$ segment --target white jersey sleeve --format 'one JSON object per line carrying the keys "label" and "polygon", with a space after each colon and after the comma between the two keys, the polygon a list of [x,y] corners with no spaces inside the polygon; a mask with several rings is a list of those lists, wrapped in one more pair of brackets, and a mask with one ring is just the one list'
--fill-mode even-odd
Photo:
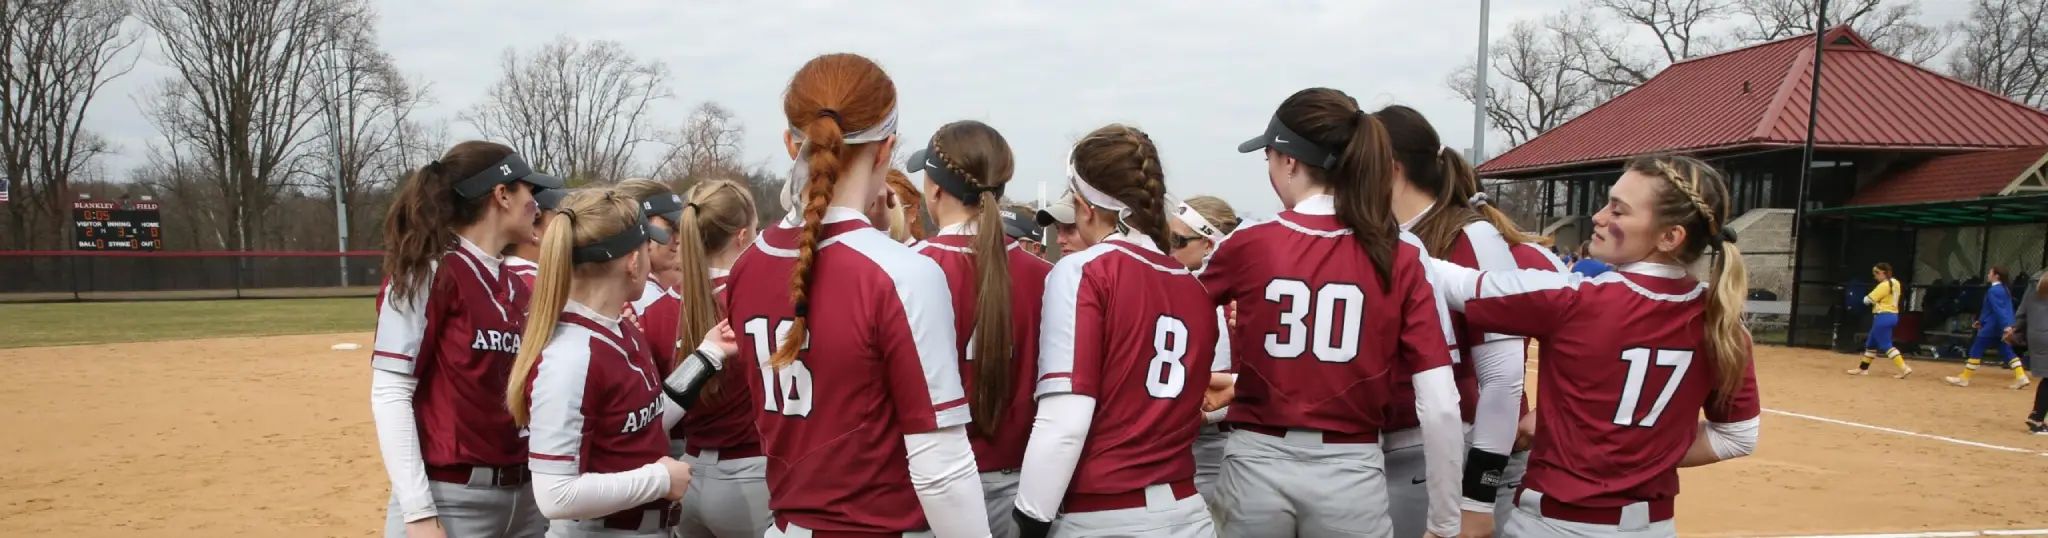
{"label": "white jersey sleeve", "polygon": [[591,340],[596,337],[586,329],[570,324],[558,324],[554,335],[536,365],[537,372],[530,386],[529,409],[529,467],[535,474],[574,475],[581,473],[580,450],[583,445],[585,391],[591,362]]}
{"label": "white jersey sleeve", "polygon": [[430,316],[431,297],[435,282],[433,276],[438,267],[438,262],[429,265],[427,274],[408,297],[400,298],[394,294],[394,286],[388,281],[380,293],[379,309],[372,356],[372,368],[409,376],[415,375],[418,358],[426,340]]}
{"label": "white jersey sleeve", "polygon": [[[1478,384],[1478,399],[1473,425],[1472,442],[1474,447],[1490,453],[1505,455],[1511,453],[1516,432],[1524,383],[1526,341],[1523,337],[1486,332],[1479,342],[1472,342],[1472,352]],[[1479,266],[1475,268],[1484,271],[1515,271],[1518,266],[1509,245],[1495,227],[1488,222],[1480,221],[1466,226],[1463,230]]]}

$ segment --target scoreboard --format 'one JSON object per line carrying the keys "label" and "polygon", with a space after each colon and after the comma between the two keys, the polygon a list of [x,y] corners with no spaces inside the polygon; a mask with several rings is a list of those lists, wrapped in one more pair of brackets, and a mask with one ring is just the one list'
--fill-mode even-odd
{"label": "scoreboard", "polygon": [[130,203],[89,201],[81,200],[73,202],[73,218],[75,226],[75,249],[86,251],[161,251],[161,234],[160,205],[155,201],[146,201]]}

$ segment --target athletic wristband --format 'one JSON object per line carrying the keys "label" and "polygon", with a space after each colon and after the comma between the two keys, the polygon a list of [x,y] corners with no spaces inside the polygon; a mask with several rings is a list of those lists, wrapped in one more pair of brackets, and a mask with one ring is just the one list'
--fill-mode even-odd
{"label": "athletic wristband", "polygon": [[1475,447],[1468,449],[1463,486],[1464,497],[1469,500],[1491,504],[1497,499],[1500,486],[1505,484],[1504,471],[1510,459],[1509,455],[1491,453]]}
{"label": "athletic wristband", "polygon": [[674,372],[663,380],[663,390],[678,406],[686,410],[693,406],[697,395],[703,385],[720,371],[718,363],[706,356],[705,352],[698,350],[686,355]]}
{"label": "athletic wristband", "polygon": [[1051,526],[1050,522],[1036,520],[1013,506],[1012,516],[1019,529],[1019,537],[1024,538],[1045,538],[1049,535]]}

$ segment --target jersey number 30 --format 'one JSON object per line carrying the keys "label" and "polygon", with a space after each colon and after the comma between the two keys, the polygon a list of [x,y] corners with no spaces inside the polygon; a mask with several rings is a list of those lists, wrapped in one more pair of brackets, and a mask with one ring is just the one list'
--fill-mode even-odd
{"label": "jersey number 30", "polygon": [[[764,383],[764,410],[792,417],[807,417],[812,408],[813,384],[811,373],[803,360],[799,359],[789,365],[778,370],[769,365],[770,358],[792,328],[792,321],[785,319],[777,322],[771,337],[768,319],[758,317],[747,321],[742,329],[753,342]],[[805,338],[805,350],[809,348],[809,339]]]}
{"label": "jersey number 30", "polygon": [[[1628,426],[1653,427],[1675,393],[1687,372],[1695,352],[1688,350],[1655,350],[1648,348],[1631,348],[1622,352],[1621,359],[1628,364],[1628,372],[1613,420],[1615,425]],[[1654,363],[1656,367],[1671,368],[1671,372],[1646,415],[1638,415],[1650,367]]]}
{"label": "jersey number 30", "polygon": [[[1269,282],[1265,290],[1265,300],[1286,306],[1280,314],[1280,330],[1266,335],[1264,346],[1268,356],[1277,359],[1300,358],[1312,345],[1314,354],[1320,361],[1342,363],[1352,361],[1358,354],[1364,298],[1362,290],[1355,284],[1331,282],[1312,292],[1308,283],[1299,280],[1276,279]],[[1312,331],[1306,319],[1312,304],[1314,308],[1315,325]]]}

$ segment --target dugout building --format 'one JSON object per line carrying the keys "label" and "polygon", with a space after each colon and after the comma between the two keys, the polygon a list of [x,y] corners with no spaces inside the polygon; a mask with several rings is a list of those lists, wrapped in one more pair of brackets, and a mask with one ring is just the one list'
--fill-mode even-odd
{"label": "dugout building", "polygon": [[[1685,153],[1711,161],[1727,174],[1735,201],[1733,225],[1751,272],[1752,322],[1759,341],[1811,347],[1855,347],[1868,327],[1868,313],[1854,296],[1867,289],[1873,263],[1889,262],[1909,292],[1896,338],[1928,355],[1959,338],[1967,348],[1969,325],[1981,300],[1986,268],[2001,265],[2016,274],[2036,275],[2048,262],[2048,175],[2048,113],[1881,53],[1846,26],[1825,33],[1815,150],[1806,193],[1798,189],[1815,63],[1815,35],[1809,34],[1678,62],[1643,84],[1477,167],[1489,189],[1539,194],[1533,223],[1568,250],[1589,238],[1591,222],[1628,157],[1657,152]],[[1795,241],[1794,221],[1804,220]]]}

